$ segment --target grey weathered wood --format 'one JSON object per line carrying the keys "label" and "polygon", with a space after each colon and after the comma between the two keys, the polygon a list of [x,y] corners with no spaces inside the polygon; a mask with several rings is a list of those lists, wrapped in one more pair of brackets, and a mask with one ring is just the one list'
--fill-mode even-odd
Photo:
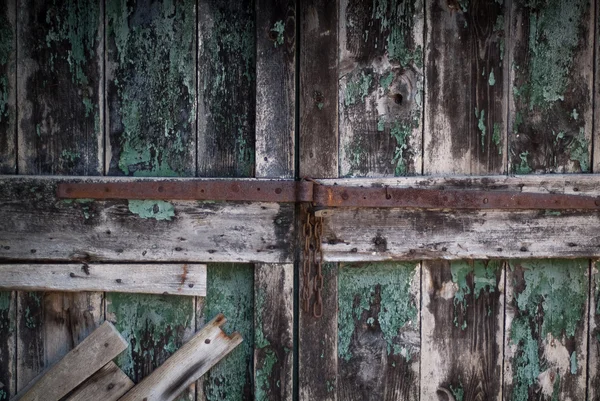
{"label": "grey weathered wood", "polygon": [[92,291],[182,295],[193,296],[206,296],[206,265],[198,264],[163,264],[159,265],[149,264],[142,265],[138,264],[55,264],[51,265],[39,264],[0,264],[0,289],[11,289],[29,291],[67,291],[71,292]]}
{"label": "grey weathered wood", "polygon": [[591,172],[591,157],[593,73],[594,20],[595,0],[552,0],[543,2],[511,1],[510,34],[511,40],[507,49],[511,68],[509,134],[509,160],[510,170],[518,173],[539,172]]}
{"label": "grey weathered wood", "polygon": [[14,174],[16,171],[16,159],[17,155],[16,142],[16,109],[15,105],[16,101],[16,71],[15,64],[17,40],[16,29],[16,2],[11,0],[2,0],[0,3],[0,174]]}
{"label": "grey weathered wood", "polygon": [[199,2],[198,19],[198,58],[197,62],[198,78],[198,176],[227,177],[232,176],[241,177],[254,176],[255,158],[256,50],[255,7],[253,0],[208,0]]}
{"label": "grey weathered wood", "polygon": [[242,336],[238,333],[229,336],[219,328],[227,321],[223,315],[218,315],[160,366],[119,400],[126,401],[142,400],[153,401],[172,401],[191,384],[197,380],[242,342]]}
{"label": "grey weathered wood", "polygon": [[255,261],[280,263],[291,260],[292,225],[294,206],[289,204],[258,203],[131,201],[64,201],[55,199],[56,184],[64,178],[29,178],[7,177],[0,179],[0,221],[6,222],[0,234],[0,258],[17,260],[113,261],[117,262],[130,261],[140,263],[151,261],[173,262],[190,261]]}
{"label": "grey weathered wood", "polygon": [[256,44],[257,48],[256,75],[256,177],[294,178],[296,80],[295,72],[296,54],[296,0],[257,0],[256,5]]}
{"label": "grey weathered wood", "polygon": [[587,400],[592,401],[600,401],[600,275],[598,269],[598,261],[593,261],[591,268],[591,272],[589,304],[589,333],[588,342],[589,346],[588,359],[589,357],[588,366]]}
{"label": "grey weathered wood", "polygon": [[338,0],[309,0],[300,2],[300,38],[301,48],[299,56],[300,92],[300,128],[299,139],[300,177],[309,176],[316,178],[329,178],[338,176],[338,117],[337,113],[338,101]]}
{"label": "grey weathered wood", "polygon": [[[600,100],[600,81],[598,74],[600,71],[600,40],[596,39],[600,36],[600,7],[598,7],[597,1],[593,1],[596,5],[595,10],[595,24],[593,25],[595,29],[594,33],[595,41],[594,39],[595,47],[594,52],[595,56],[594,63],[594,90],[592,99],[593,99],[592,109],[597,110]],[[592,160],[593,164],[590,172],[596,173],[600,172],[600,113],[595,111],[592,113],[594,119],[593,123],[592,144]]]}
{"label": "grey weathered wood", "polygon": [[393,176],[417,174],[421,172],[423,99],[423,52],[424,2],[419,0],[370,2],[359,0],[341,0],[340,4],[339,21],[339,151],[340,176]]}
{"label": "grey weathered wood", "polygon": [[586,399],[586,393],[588,329],[589,260],[562,260],[554,259],[545,261],[528,261],[516,260],[510,262],[510,267],[506,269],[506,317],[504,376],[504,400],[516,400],[535,399],[582,400]]}
{"label": "grey weathered wood", "polygon": [[290,264],[281,265],[267,264],[255,264],[255,273],[254,319],[255,327],[254,350],[254,375],[255,391],[254,395],[256,400],[292,400],[293,392],[293,357],[294,339],[293,326],[294,266]]}
{"label": "grey weathered wood", "polygon": [[424,173],[429,174],[490,174],[506,172],[506,132],[508,65],[505,48],[508,41],[505,28],[509,20],[507,2],[497,1],[458,1],[432,0],[427,3],[426,87],[424,143]]}
{"label": "grey weathered wood", "polygon": [[0,384],[0,400],[4,401],[9,399],[16,394],[16,341],[17,337],[16,332],[16,325],[17,321],[16,310],[16,292],[12,291],[2,291],[0,294]]}
{"label": "grey weathered wood", "polygon": [[84,382],[75,390],[61,401],[94,401],[98,400],[107,401],[117,401],[130,389],[135,385],[129,378],[115,363],[111,361],[99,370]]}
{"label": "grey weathered wood", "polygon": [[17,401],[37,400],[58,401],[127,348],[127,343],[111,323],[105,322],[92,333],[76,347],[50,368],[37,380],[35,380],[31,387],[26,387],[12,400]]}
{"label": "grey weathered wood", "polygon": [[58,4],[35,0],[18,0],[17,94],[18,114],[18,171],[22,174],[98,175],[102,173],[102,147],[104,119],[103,115],[104,91],[102,87],[103,77],[104,39],[103,2],[81,0]]}

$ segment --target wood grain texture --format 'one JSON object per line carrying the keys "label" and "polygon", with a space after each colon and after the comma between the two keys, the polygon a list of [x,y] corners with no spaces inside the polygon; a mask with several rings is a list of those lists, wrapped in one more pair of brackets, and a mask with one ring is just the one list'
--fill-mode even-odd
{"label": "wood grain texture", "polygon": [[245,341],[227,357],[207,373],[199,383],[197,401],[251,401],[255,398],[253,385],[254,369],[253,359],[255,339],[254,309],[255,301],[254,269],[252,265],[242,264],[208,264],[208,280],[209,284],[206,299],[198,298],[196,327],[200,328],[203,324],[221,313],[227,317],[227,322],[223,329],[227,333],[239,332]]}
{"label": "wood grain texture", "polygon": [[474,174],[501,173],[506,171],[506,134],[508,58],[504,56],[507,39],[505,27],[508,17],[507,2],[434,0],[427,3],[426,89],[424,143],[424,172],[428,174],[437,173]]}
{"label": "wood grain texture", "polygon": [[338,73],[338,0],[308,0],[300,2],[300,38],[301,48],[299,56],[300,91],[300,128],[299,139],[300,177],[309,176],[315,178],[332,178],[338,176]]}
{"label": "wood grain texture", "polygon": [[420,347],[420,287],[421,275],[419,263],[376,263],[374,264],[340,264],[338,279],[338,305],[339,310],[338,325],[338,400],[419,400],[419,374],[421,358]]}
{"label": "wood grain texture", "polygon": [[195,101],[196,87],[196,44],[195,40],[196,4],[193,0],[159,1],[139,1],[132,3],[125,0],[108,0],[106,4],[107,47],[106,62],[107,68],[106,93],[108,124],[106,147],[106,168],[109,175],[163,176],[184,176],[195,175],[196,105]]}
{"label": "wood grain texture", "polygon": [[17,152],[16,145],[17,141],[16,128],[16,63],[15,65],[17,40],[16,29],[16,2],[11,0],[2,0],[0,3],[0,174],[16,174],[17,161]]}
{"label": "wood grain texture", "polygon": [[111,323],[105,322],[84,339],[81,343],[50,368],[38,379],[29,386],[18,393],[13,401],[35,401],[40,400],[59,401],[70,392],[127,348],[127,343]]}
{"label": "wood grain texture", "polygon": [[94,401],[98,400],[107,401],[117,401],[130,389],[135,385],[128,376],[123,373],[115,363],[111,361],[99,370],[83,383],[75,390],[61,401]]}
{"label": "wood grain texture", "polygon": [[591,172],[592,98],[593,88],[594,0],[551,0],[543,2],[519,1],[512,2],[510,25],[511,44],[507,49],[511,66],[510,96],[509,153],[510,170],[517,173],[540,172]]}
{"label": "wood grain texture", "polygon": [[296,0],[256,0],[256,44],[257,48],[256,73],[256,177],[294,178],[295,148],[296,65]]}
{"label": "wood grain texture", "polygon": [[0,264],[0,289],[11,289],[27,291],[64,291],[73,292],[92,291],[161,294],[168,294],[194,296],[206,296],[206,265],[197,264],[159,265],[121,264],[117,265],[103,264],[60,264],[51,265],[29,264]]}
{"label": "wood grain texture", "polygon": [[562,260],[554,259],[546,261],[511,261],[507,270],[505,351],[504,400],[524,400],[531,399],[550,400],[585,399],[586,395],[588,322],[589,260]]}
{"label": "wood grain texture", "polygon": [[445,392],[453,395],[455,399],[474,400],[502,400],[502,378],[504,318],[504,270],[502,262],[494,261],[468,260],[470,261],[434,261],[424,263],[423,278],[422,340],[421,399],[436,399]]}
{"label": "wood grain texture", "polygon": [[17,346],[16,341],[17,337],[16,332],[17,317],[16,312],[16,292],[12,291],[2,291],[0,294],[0,384],[0,400],[6,401],[16,394],[16,356],[17,358],[16,349]]}
{"label": "wood grain texture", "polygon": [[172,401],[191,384],[197,380],[242,342],[242,336],[238,333],[233,333],[230,337],[219,328],[227,321],[223,315],[218,315],[188,341],[174,354],[151,374],[120,399],[124,401],[144,400],[151,401]]}
{"label": "wood grain texture", "polygon": [[103,86],[103,3],[99,1],[50,2],[35,0],[19,0],[17,5],[18,13],[18,53],[17,65],[19,73],[17,83],[18,125],[18,172],[24,174],[98,175],[102,173],[102,147],[104,123],[103,111],[104,93]]}
{"label": "wood grain texture", "polygon": [[593,119],[592,148],[592,163],[593,161],[591,172],[597,173],[600,172],[600,114],[596,111],[600,101],[600,77],[598,77],[600,70],[600,7],[597,1],[594,1],[595,6],[594,41],[595,46],[594,51],[595,58],[594,61],[594,86],[592,110]]}
{"label": "wood grain texture", "polygon": [[198,175],[214,177],[244,177],[253,176],[255,168],[256,53],[255,0],[208,0],[200,2],[198,16],[198,100]]}
{"label": "wood grain texture", "polygon": [[197,261],[258,261],[279,263],[291,260],[293,205],[258,203],[233,203],[141,201],[62,201],[55,198],[56,183],[65,180],[60,178],[34,178],[2,177],[0,181],[0,220],[6,222],[0,234],[0,258],[14,260],[112,261],[119,262],[130,261],[140,263],[152,261],[168,262]]}
{"label": "wood grain texture", "polygon": [[423,35],[424,19],[423,0],[381,0],[370,2],[359,0],[341,0],[339,18],[339,137],[340,176],[394,176],[419,174],[421,170],[423,115]]}
{"label": "wood grain texture", "polygon": [[600,401],[600,274],[598,268],[598,261],[592,261],[591,272],[589,304],[589,313],[588,364],[587,400],[592,401]]}
{"label": "wood grain texture", "polygon": [[290,264],[281,265],[267,264],[256,264],[254,276],[254,324],[255,328],[254,345],[254,378],[255,388],[254,399],[258,401],[292,400],[293,394],[293,359],[294,337],[293,328],[294,298],[294,266]]}

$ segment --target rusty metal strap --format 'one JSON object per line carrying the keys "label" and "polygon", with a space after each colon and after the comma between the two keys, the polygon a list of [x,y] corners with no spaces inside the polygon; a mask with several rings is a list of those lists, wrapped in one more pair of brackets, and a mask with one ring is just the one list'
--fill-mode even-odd
{"label": "rusty metal strap", "polygon": [[434,209],[569,209],[596,210],[600,209],[600,199],[595,197],[564,194],[552,194],[467,190],[451,190],[383,187],[356,187],[332,185],[322,185],[312,181],[293,181],[287,180],[273,181],[251,180],[192,180],[188,181],[156,181],[89,183],[59,183],[58,198],[120,199],[193,200],[240,201],[260,202],[299,203],[307,202],[318,208],[344,207],[405,208]]}

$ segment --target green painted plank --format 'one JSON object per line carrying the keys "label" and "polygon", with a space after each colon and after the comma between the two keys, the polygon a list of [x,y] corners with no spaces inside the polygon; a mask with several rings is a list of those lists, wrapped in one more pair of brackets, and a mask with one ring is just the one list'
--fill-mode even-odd
{"label": "green painted plank", "polygon": [[419,400],[419,369],[421,356],[419,340],[420,324],[420,267],[418,263],[372,263],[370,264],[341,264],[338,273],[338,307],[339,311],[338,324],[338,400]]}
{"label": "green painted plank", "polygon": [[588,316],[589,260],[556,260],[522,261],[510,261],[510,267],[507,271],[507,287],[506,291],[507,303],[505,345],[505,375],[504,400],[523,401],[531,399],[554,400],[583,400],[586,396]]}
{"label": "green painted plank", "polygon": [[157,1],[143,0],[132,2],[121,0],[107,0],[106,5],[107,33],[107,88],[108,140],[106,144],[107,171],[109,175],[162,176],[187,176],[195,174],[196,109],[195,105],[196,81],[196,36],[195,32],[196,4],[194,0],[165,0]]}
{"label": "green painted plank", "polygon": [[589,368],[589,376],[587,384],[587,400],[592,401],[600,401],[600,274],[598,268],[598,263],[597,261],[592,264],[592,275],[590,293],[590,325],[588,341],[589,343],[589,360],[588,364]]}
{"label": "green painted plank", "polygon": [[531,1],[519,0],[512,3],[510,33],[514,43],[509,47],[512,79],[510,89],[509,162],[512,171],[520,174],[532,172],[591,172],[591,156],[593,71],[594,1],[586,0],[561,0]]}
{"label": "green painted plank", "polygon": [[0,381],[3,385],[0,389],[0,401],[9,400],[16,392],[16,292],[4,291],[0,293]]}
{"label": "green painted plank", "polygon": [[0,174],[12,174],[16,173],[16,110],[15,106],[16,84],[16,71],[15,67],[16,45],[16,22],[15,1],[7,0],[1,0],[0,3]]}
{"label": "green painted plank", "polygon": [[24,174],[98,175],[102,173],[103,109],[104,91],[102,87],[103,77],[103,13],[101,1],[72,0],[68,1],[18,0],[17,98],[18,106],[18,172]]}
{"label": "green painted plank", "polygon": [[198,25],[198,37],[200,42],[198,60],[198,175],[216,177],[243,177],[254,176],[255,162],[255,104],[256,56],[255,5],[253,0],[207,0],[199,2]]}

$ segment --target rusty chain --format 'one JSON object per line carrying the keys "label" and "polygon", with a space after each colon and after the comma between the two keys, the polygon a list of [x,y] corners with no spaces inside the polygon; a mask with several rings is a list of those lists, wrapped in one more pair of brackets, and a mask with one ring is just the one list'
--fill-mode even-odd
{"label": "rusty chain", "polygon": [[[303,242],[303,250],[302,273],[303,283],[301,291],[301,305],[303,310],[308,314],[311,310],[311,303],[313,316],[317,318],[321,317],[323,313],[323,302],[322,295],[324,280],[322,272],[323,254],[322,246],[323,224],[323,218],[319,213],[312,210],[306,210],[306,218],[302,226]],[[313,270],[314,265],[314,279],[312,276]],[[314,294],[314,303],[311,302]]]}

